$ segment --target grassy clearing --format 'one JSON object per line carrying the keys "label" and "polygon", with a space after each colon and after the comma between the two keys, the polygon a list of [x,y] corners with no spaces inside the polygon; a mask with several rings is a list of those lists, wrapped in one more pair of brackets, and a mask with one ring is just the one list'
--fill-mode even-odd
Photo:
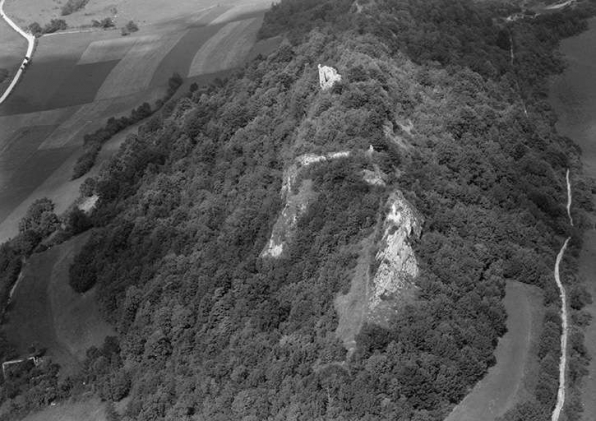
{"label": "grassy clearing", "polygon": [[252,18],[240,21],[236,21],[228,23],[206,42],[196,54],[191,65],[188,73],[189,77],[221,71],[239,66],[245,59],[256,41],[256,35],[262,22],[262,18]]}
{"label": "grassy clearing", "polygon": [[507,283],[504,303],[507,313],[507,333],[500,339],[495,351],[496,365],[490,368],[487,374],[472,390],[466,397],[451,413],[445,421],[491,421],[502,415],[509,409],[529,396],[529,390],[534,380],[533,375],[536,365],[535,356],[532,351],[539,337],[543,314],[541,292],[536,287],[512,281]]}
{"label": "grassy clearing", "polygon": [[33,255],[25,266],[22,280],[13,297],[13,303],[8,313],[8,322],[3,327],[9,340],[14,343],[20,353],[24,353],[33,344],[47,348],[47,354],[62,366],[66,375],[78,368],[89,346],[102,344],[106,335],[113,334],[111,327],[104,322],[100,315],[94,299],[94,289],[85,294],[76,294],[68,284],[68,269],[75,255],[85,243],[90,233],[86,233],[40,254]]}
{"label": "grassy clearing", "polygon": [[582,401],[584,408],[582,416],[582,421],[593,421],[596,410],[596,371],[596,283],[595,276],[596,272],[596,230],[590,230],[584,236],[584,242],[579,261],[579,272],[581,279],[585,280],[585,284],[595,301],[584,309],[592,315],[592,322],[585,331],[585,345],[592,359],[588,368],[589,372],[588,376],[584,377],[582,381]]}
{"label": "grassy clearing", "polygon": [[345,348],[349,351],[354,351],[356,344],[355,338],[366,319],[368,307],[370,278],[369,273],[370,260],[369,251],[373,241],[374,234],[362,241],[357,265],[353,273],[349,292],[346,294],[341,294],[336,297],[334,304],[338,317],[338,326],[336,330],[336,336],[342,340]]}
{"label": "grassy clearing", "polygon": [[86,401],[71,403],[62,403],[55,406],[51,406],[39,412],[27,416],[21,421],[103,421],[107,421],[105,410],[106,404],[95,398]]}

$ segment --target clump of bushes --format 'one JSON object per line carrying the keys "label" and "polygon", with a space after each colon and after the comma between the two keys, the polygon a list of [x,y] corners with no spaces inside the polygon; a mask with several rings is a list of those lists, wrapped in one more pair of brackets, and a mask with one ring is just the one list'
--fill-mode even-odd
{"label": "clump of bushes", "polygon": [[68,26],[65,20],[61,19],[53,19],[43,27],[37,22],[34,22],[28,26],[28,30],[36,37],[39,37],[47,33],[53,33],[58,31],[67,29]]}
{"label": "clump of bushes", "polygon": [[85,7],[89,0],[68,0],[64,5],[61,10],[61,14],[62,16],[66,16],[71,14]]}
{"label": "clump of bushes", "polygon": [[100,21],[96,20],[92,20],[92,26],[95,27],[106,29],[114,27],[115,25],[113,21],[110,17],[106,17]]}
{"label": "clump of bushes", "polygon": [[122,36],[126,36],[130,34],[130,33],[137,32],[139,29],[137,25],[131,20],[121,29]]}

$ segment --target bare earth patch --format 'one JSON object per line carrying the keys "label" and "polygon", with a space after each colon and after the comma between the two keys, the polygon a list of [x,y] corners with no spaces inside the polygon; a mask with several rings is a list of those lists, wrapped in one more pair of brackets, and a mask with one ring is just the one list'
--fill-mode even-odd
{"label": "bare earth patch", "polygon": [[507,332],[499,341],[495,351],[496,365],[490,368],[487,374],[471,391],[446,419],[446,421],[493,421],[515,405],[528,397],[529,382],[532,382],[534,362],[536,358],[533,351],[533,345],[537,340],[543,316],[541,291],[535,287],[517,282],[511,281],[507,283],[504,303],[507,314]]}
{"label": "bare earth patch", "polygon": [[96,398],[87,401],[71,403],[61,403],[55,406],[50,406],[43,410],[25,417],[22,421],[107,421],[105,410],[105,403]]}

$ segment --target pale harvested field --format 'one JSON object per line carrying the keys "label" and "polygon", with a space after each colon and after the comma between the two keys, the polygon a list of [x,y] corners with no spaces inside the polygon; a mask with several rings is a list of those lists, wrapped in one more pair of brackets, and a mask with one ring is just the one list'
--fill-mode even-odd
{"label": "pale harvested field", "polygon": [[83,53],[77,64],[85,64],[122,59],[139,39],[142,38],[129,36],[127,37],[116,38],[92,42]]}
{"label": "pale harvested field", "polygon": [[204,44],[195,56],[189,70],[188,76],[191,77],[203,74],[213,73],[239,66],[246,58],[256,40],[256,35],[262,23],[262,18],[252,18],[228,23]]}
{"label": "pale harvested field", "polygon": [[506,287],[506,295],[504,299],[504,303],[507,314],[507,332],[499,341],[495,351],[496,365],[490,368],[486,375],[451,413],[445,421],[492,421],[501,416],[518,402],[522,402],[530,396],[527,390],[532,389],[531,385],[536,369],[536,358],[534,351],[539,336],[543,318],[542,297],[541,291],[536,287],[509,280]]}
{"label": "pale harvested field", "polygon": [[114,68],[98,91],[95,100],[100,100],[133,94],[149,88],[154,73],[162,60],[168,53],[184,35],[186,31],[179,31],[167,36],[154,36],[144,37],[136,42],[124,57]]}
{"label": "pale harvested field", "polygon": [[215,19],[210,23],[215,24],[229,22],[240,19],[247,15],[251,15],[259,11],[264,11],[270,8],[272,3],[276,3],[276,1],[268,0],[250,0],[246,1],[235,2],[235,4],[232,8]]}
{"label": "pale harvested field", "polygon": [[101,402],[97,397],[88,401],[72,403],[61,403],[55,406],[48,407],[43,410],[27,416],[21,421],[107,421],[105,410],[105,403]]}
{"label": "pale harvested field", "polygon": [[[227,5],[245,4],[248,6],[252,3],[248,1],[243,2],[226,0],[215,2],[211,0],[177,0],[173,1],[161,0],[90,0],[85,8],[75,13],[64,17],[60,16],[60,8],[67,0],[7,0],[6,12],[21,26],[25,26],[35,21],[43,24],[55,18],[65,19],[69,27],[78,27],[90,25],[93,19],[99,20],[108,17],[112,17],[117,26],[121,27],[131,20],[142,26],[157,23],[179,20],[186,20],[208,8],[215,6],[216,4]],[[117,13],[112,13],[115,6]],[[266,5],[270,6],[271,2]]]}

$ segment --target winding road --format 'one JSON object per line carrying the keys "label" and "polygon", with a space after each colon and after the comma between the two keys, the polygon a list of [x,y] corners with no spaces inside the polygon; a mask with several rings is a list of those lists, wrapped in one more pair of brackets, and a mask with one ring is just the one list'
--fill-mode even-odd
{"label": "winding road", "polygon": [[8,17],[4,11],[4,5],[6,0],[0,0],[0,15],[7,23],[10,26],[17,32],[26,39],[28,44],[27,51],[22,63],[14,77],[11,83],[4,93],[0,98],[0,104],[2,104],[8,97],[18,82],[23,73],[26,66],[29,62],[31,60],[35,44],[35,37],[31,34],[24,31],[13,21]]}
{"label": "winding road", "polygon": [[[567,297],[563,284],[560,279],[559,266],[571,237],[568,237],[557,256],[556,261],[554,274],[556,282],[560,292],[561,302],[562,333],[561,338],[561,355],[559,369],[559,385],[557,397],[557,403],[552,414],[551,421],[559,421],[560,415],[565,403],[566,389],[566,380],[567,356],[568,326]],[[567,205],[567,211],[571,226],[573,226],[573,220],[570,213],[572,197],[571,192],[570,174],[568,169],[566,173],[567,193],[568,198]]]}

